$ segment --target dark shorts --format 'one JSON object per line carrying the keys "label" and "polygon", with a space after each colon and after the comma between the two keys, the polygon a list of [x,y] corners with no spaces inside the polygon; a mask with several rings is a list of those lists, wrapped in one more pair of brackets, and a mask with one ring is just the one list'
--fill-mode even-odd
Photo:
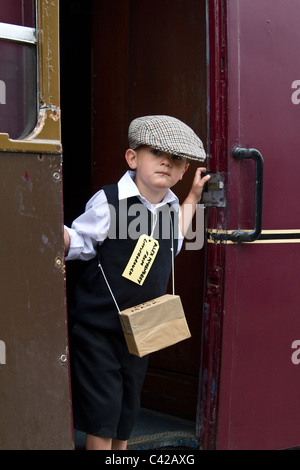
{"label": "dark shorts", "polygon": [[140,395],[147,369],[148,357],[140,358],[129,353],[123,335],[115,334],[111,332],[101,331],[76,323],[70,335],[70,355],[72,386],[72,394],[74,429],[105,438],[116,438],[122,440],[128,440],[140,409]]}

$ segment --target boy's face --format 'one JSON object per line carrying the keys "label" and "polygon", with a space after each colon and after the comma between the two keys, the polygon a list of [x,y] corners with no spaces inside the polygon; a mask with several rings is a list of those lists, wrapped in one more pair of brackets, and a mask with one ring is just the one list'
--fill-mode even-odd
{"label": "boy's face", "polygon": [[143,193],[143,189],[157,193],[159,192],[166,193],[168,188],[170,188],[176,184],[183,176],[189,165],[185,158],[170,154],[145,146],[134,151],[130,149],[126,152],[126,159],[131,169],[136,169],[136,183],[142,195]]}

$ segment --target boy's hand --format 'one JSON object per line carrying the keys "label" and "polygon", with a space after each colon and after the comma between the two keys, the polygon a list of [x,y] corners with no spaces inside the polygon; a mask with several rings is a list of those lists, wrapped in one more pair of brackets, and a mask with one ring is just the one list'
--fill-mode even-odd
{"label": "boy's hand", "polygon": [[181,206],[181,214],[180,225],[182,234],[185,236],[191,222],[196,209],[196,207],[200,200],[203,190],[205,184],[210,178],[209,174],[201,178],[201,173],[207,170],[204,166],[197,168],[191,189],[187,197]]}
{"label": "boy's hand", "polygon": [[193,203],[194,202],[198,203],[200,201],[203,190],[203,188],[206,182],[210,179],[210,175],[207,175],[203,177],[201,177],[201,173],[206,171],[206,167],[200,167],[198,168],[197,168],[190,192],[188,197],[190,197],[194,199]]}

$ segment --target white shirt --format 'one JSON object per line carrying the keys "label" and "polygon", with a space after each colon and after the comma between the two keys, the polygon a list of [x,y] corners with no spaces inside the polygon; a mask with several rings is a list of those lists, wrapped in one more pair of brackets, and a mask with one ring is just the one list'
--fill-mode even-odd
{"label": "white shirt", "polygon": [[[73,221],[71,228],[65,227],[69,234],[70,238],[70,248],[65,260],[72,260],[77,259],[84,260],[88,260],[95,257],[97,244],[101,245],[106,238],[110,225],[110,212],[108,202],[104,191],[100,190],[90,199],[86,205],[85,212]],[[180,211],[179,202],[177,197],[169,188],[166,195],[162,201],[154,206],[141,195],[134,181],[135,171],[127,171],[119,181],[118,183],[119,201],[130,197],[137,196],[144,206],[153,213],[154,213],[162,206],[168,203],[174,205],[178,205],[178,211]],[[178,245],[177,254],[182,246],[183,238],[179,226],[178,231]]]}

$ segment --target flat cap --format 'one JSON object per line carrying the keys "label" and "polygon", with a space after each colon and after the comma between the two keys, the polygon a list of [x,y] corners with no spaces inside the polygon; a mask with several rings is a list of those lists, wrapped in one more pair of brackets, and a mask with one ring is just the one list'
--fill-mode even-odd
{"label": "flat cap", "polygon": [[190,127],[178,119],[170,116],[162,115],[152,115],[136,118],[130,124],[128,134],[129,144],[130,148],[135,149],[142,145],[146,145],[161,151],[187,158],[192,160],[205,161],[206,155],[202,142],[200,139]]}

